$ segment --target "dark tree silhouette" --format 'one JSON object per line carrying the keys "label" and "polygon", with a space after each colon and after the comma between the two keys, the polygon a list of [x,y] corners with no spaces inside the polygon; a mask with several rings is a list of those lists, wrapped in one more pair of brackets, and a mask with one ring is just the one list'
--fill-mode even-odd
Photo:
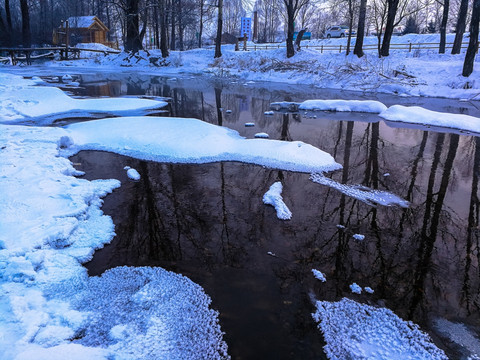
{"label": "dark tree silhouette", "polygon": [[461,50],[461,46],[463,39],[463,35],[465,31],[466,27],[466,22],[468,6],[468,0],[461,0],[460,7],[457,19],[456,26],[456,33],[452,50],[452,54],[459,54]]}
{"label": "dark tree silhouette", "polygon": [[215,53],[214,58],[218,58],[222,56],[221,49],[221,42],[223,23],[223,0],[218,0],[218,11],[217,30],[215,48]]}
{"label": "dark tree silhouette", "polygon": [[387,10],[387,19],[386,24],[383,41],[380,51],[380,56],[389,56],[389,49],[395,23],[395,18],[398,8],[399,0],[387,0],[388,9]]}
{"label": "dark tree silhouette", "polygon": [[446,30],[448,18],[449,8],[449,0],[444,0],[443,5],[443,12],[441,24],[440,29],[440,40],[439,53],[442,53],[441,54],[445,53],[446,39]]}
{"label": "dark tree silhouette", "polygon": [[473,7],[471,20],[470,25],[470,39],[465,58],[462,75],[467,78],[473,71],[474,61],[476,53],[478,46],[479,24],[480,16],[480,0],[473,0]]}
{"label": "dark tree silhouette", "polygon": [[363,48],[363,43],[365,31],[365,24],[366,14],[367,0],[361,0],[360,5],[359,13],[359,17],[357,31],[357,36],[354,49],[354,54],[358,56],[359,58],[363,56],[364,55]]}

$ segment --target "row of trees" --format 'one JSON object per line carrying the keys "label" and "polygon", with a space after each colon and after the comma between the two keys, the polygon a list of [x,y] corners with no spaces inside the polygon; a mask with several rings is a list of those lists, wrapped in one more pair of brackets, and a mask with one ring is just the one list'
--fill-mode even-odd
{"label": "row of trees", "polygon": [[[169,50],[182,50],[202,46],[203,39],[215,38],[216,46],[215,57],[221,57],[221,35],[225,32],[237,35],[240,29],[240,18],[246,14],[245,7],[241,0],[65,0],[61,2],[50,0],[3,0],[3,5],[0,9],[0,44],[11,46],[21,44],[28,47],[33,43],[39,44],[51,42],[52,31],[59,26],[61,20],[72,16],[95,15],[111,29],[110,36],[122,40],[126,51],[137,52],[146,44],[160,48],[164,57],[168,56]],[[286,34],[287,58],[295,54],[293,40],[294,30],[308,29],[318,36],[330,25],[344,23],[358,32],[353,53],[363,57],[363,37],[373,32],[378,36],[378,56],[389,56],[390,44],[394,29],[408,20],[417,27],[440,32],[440,53],[446,52],[446,32],[454,28],[456,35],[452,53],[458,55],[467,23],[470,18],[470,43],[466,57],[464,75],[468,76],[472,71],[478,40],[480,0],[474,0],[470,7],[468,0],[273,0],[255,0],[254,9],[258,15],[258,41],[277,41],[279,30]],[[351,52],[349,37],[346,54]]]}

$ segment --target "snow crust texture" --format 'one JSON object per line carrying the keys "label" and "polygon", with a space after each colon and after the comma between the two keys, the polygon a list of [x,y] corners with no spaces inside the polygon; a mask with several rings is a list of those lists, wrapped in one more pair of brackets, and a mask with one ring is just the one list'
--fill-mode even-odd
{"label": "snow crust texture", "polygon": [[313,315],[314,320],[318,322],[318,327],[323,334],[327,344],[324,348],[327,355],[330,359],[351,359],[414,360],[444,360],[448,359],[444,352],[434,345],[428,335],[422,332],[415,324],[402,320],[390,310],[385,308],[378,308],[360,303],[345,298],[338,302],[316,301],[317,310]]}
{"label": "snow crust texture", "polygon": [[278,218],[282,220],[290,220],[292,216],[292,213],[284,202],[281,195],[283,187],[281,182],[275,182],[263,196],[263,203],[265,204],[274,206]]}

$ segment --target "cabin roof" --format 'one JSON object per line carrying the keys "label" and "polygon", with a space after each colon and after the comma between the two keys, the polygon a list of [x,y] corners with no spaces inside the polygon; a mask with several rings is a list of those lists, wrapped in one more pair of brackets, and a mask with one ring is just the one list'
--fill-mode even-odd
{"label": "cabin roof", "polygon": [[76,17],[70,17],[67,19],[70,28],[81,28],[88,29],[95,25],[96,24],[100,25],[100,26],[103,30],[108,31],[108,28],[95,16],[80,16]]}

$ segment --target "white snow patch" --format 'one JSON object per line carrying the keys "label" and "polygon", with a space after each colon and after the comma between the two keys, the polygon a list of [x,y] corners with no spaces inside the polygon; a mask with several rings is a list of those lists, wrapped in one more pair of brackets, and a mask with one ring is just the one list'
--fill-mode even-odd
{"label": "white snow patch", "polygon": [[325,351],[329,359],[349,359],[364,360],[368,359],[387,360],[403,360],[407,359],[416,360],[448,359],[444,352],[434,345],[428,335],[423,332],[412,322],[403,321],[390,310],[385,308],[379,308],[363,304],[345,298],[338,302],[316,301],[317,310],[313,315],[314,320],[318,322],[318,327],[323,334],[326,342]]}
{"label": "white snow patch", "polygon": [[168,104],[163,101],[158,101],[146,99],[128,98],[76,99],[70,97],[58,88],[54,87],[34,86],[36,82],[22,79],[22,77],[12,75],[8,77],[3,74],[0,77],[0,122],[9,123],[28,120],[43,124],[51,123],[62,114],[68,113],[71,116],[90,116],[90,114],[99,112],[125,115],[144,110],[159,108]]}
{"label": "white snow patch", "polygon": [[352,236],[355,240],[362,241],[365,239],[365,235],[359,234],[355,234]]}
{"label": "white snow patch", "polygon": [[261,132],[262,133],[257,133],[253,136],[256,138],[265,138],[263,139],[269,138],[269,135],[267,133]]}
{"label": "white snow patch", "polygon": [[370,294],[373,294],[374,292],[374,290],[370,287],[364,287],[364,291]]}
{"label": "white snow patch", "polygon": [[268,115],[271,116],[269,115],[274,115],[274,111],[266,111],[265,110],[264,115]]}
{"label": "white snow patch", "polygon": [[127,175],[129,179],[137,181],[140,180],[141,176],[140,175],[136,169],[131,168],[127,170]]}
{"label": "white snow patch", "polygon": [[390,107],[386,110],[379,114],[379,116],[387,120],[391,121],[434,126],[446,128],[451,128],[480,133],[480,118],[467,115],[438,112],[429,110],[416,106],[410,107],[399,105],[395,105]]}
{"label": "white snow patch", "polygon": [[308,100],[303,102],[299,104],[299,110],[321,110],[326,111],[349,112],[380,113],[388,108],[382,103],[378,101],[368,100],[341,100],[337,99],[335,100]]}
{"label": "white snow patch", "polygon": [[339,229],[345,229],[345,226],[340,224],[338,224],[335,226]]}
{"label": "white snow patch", "polygon": [[372,189],[359,185],[353,185],[341,184],[331,179],[326,177],[322,174],[311,174],[310,178],[313,182],[328,186],[337,190],[345,194],[346,195],[359,200],[373,206],[377,204],[385,206],[391,206],[396,205],[405,208],[409,208],[409,202],[387,191],[377,190]]}
{"label": "white snow patch", "polygon": [[362,289],[358,284],[354,283],[349,286],[352,292],[352,293],[361,294],[362,290]]}
{"label": "white snow patch", "polygon": [[255,126],[255,124],[251,122],[247,122],[246,124],[245,122],[245,127],[251,127]]}
{"label": "white snow patch", "polygon": [[220,161],[237,161],[256,164],[286,170],[303,172],[335,170],[342,167],[330,155],[310,145],[300,142],[289,142],[276,140],[246,139],[240,136],[236,131],[194,119],[150,117],[125,117],[96,120],[69,125],[66,129],[76,144],[70,151],[89,150],[104,150],[145,160],[152,160],[162,162],[189,163],[204,163]]}
{"label": "white snow patch", "polygon": [[326,282],[326,277],[323,273],[318,270],[314,269],[312,269],[312,272],[315,278],[323,282]]}
{"label": "white snow patch", "polygon": [[283,187],[281,182],[275,182],[263,196],[263,203],[265,204],[274,206],[278,218],[282,220],[290,220],[292,216],[291,212],[285,204],[281,195]]}

